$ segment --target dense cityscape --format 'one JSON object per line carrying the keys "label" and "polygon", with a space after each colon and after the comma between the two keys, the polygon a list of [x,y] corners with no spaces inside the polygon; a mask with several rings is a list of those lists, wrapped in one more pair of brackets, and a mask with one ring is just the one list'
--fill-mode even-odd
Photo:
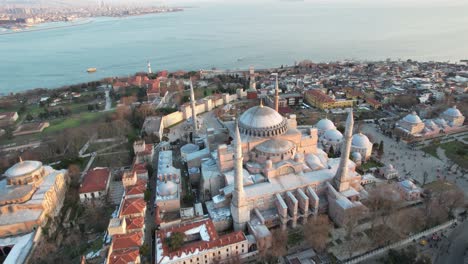
{"label": "dense cityscape", "polygon": [[177,71],[154,71],[149,61],[146,70],[127,77],[115,77],[53,89],[36,89],[0,97],[0,142],[2,179],[0,189],[0,250],[4,263],[379,263],[466,263],[466,238],[468,234],[466,193],[468,189],[468,128],[465,121],[468,111],[468,64],[464,61],[454,63],[388,59],[383,61],[340,61],[320,64],[306,59],[293,65],[266,69]]}
{"label": "dense cityscape", "polygon": [[372,0],[264,0],[258,1],[229,0],[0,0],[0,231],[0,263],[7,264],[381,264],[468,264],[468,46],[468,1],[459,0]]}

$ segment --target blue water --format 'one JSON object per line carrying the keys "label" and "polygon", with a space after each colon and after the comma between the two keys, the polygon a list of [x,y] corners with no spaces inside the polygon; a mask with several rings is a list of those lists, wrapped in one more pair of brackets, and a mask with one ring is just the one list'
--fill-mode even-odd
{"label": "blue water", "polygon": [[[315,4],[308,2],[275,2],[266,4],[227,4],[221,5],[207,4],[181,12],[121,18],[94,18],[91,23],[78,26],[4,35],[0,35],[0,94],[41,87],[50,88],[113,76],[122,76],[146,70],[146,61],[150,59],[154,71],[163,69],[174,70],[180,69],[189,70],[207,69],[211,67],[237,69],[252,65],[258,68],[277,66],[307,59],[314,61],[326,61],[348,59],[373,60],[387,59],[446,60],[456,61],[468,58],[468,5],[453,7],[380,7],[363,5],[343,7],[336,4]],[[99,70],[92,75],[85,72],[88,67],[95,67]],[[53,23],[39,28],[54,27]]]}

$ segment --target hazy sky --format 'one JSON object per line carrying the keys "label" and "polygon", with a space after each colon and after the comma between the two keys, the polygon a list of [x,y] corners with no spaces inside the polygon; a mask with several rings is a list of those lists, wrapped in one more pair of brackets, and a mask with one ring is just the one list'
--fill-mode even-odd
{"label": "hazy sky", "polygon": [[[352,6],[368,5],[373,6],[422,6],[429,6],[438,5],[443,6],[464,5],[468,5],[468,0],[302,0],[305,2],[313,4],[329,5]],[[272,4],[280,2],[295,1],[298,0],[104,0],[105,3],[110,4],[135,4],[164,5],[192,5],[215,4]],[[0,0],[0,5],[31,4],[52,5],[56,4],[63,5],[87,5],[100,2],[98,0]]]}

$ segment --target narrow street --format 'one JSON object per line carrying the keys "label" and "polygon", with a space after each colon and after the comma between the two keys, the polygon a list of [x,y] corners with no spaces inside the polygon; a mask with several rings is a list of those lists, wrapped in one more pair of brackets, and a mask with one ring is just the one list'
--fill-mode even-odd
{"label": "narrow street", "polygon": [[149,263],[154,263],[153,257],[155,253],[153,244],[154,240],[154,234],[153,230],[155,230],[154,211],[155,204],[156,186],[157,169],[159,153],[159,145],[156,145],[152,164],[153,170],[152,177],[148,179],[148,184],[150,192],[150,198],[147,204],[147,210],[145,218],[145,244],[148,245],[150,254]]}

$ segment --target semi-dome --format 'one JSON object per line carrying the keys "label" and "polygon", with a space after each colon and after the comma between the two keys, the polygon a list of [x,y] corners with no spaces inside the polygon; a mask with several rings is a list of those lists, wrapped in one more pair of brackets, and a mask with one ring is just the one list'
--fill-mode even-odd
{"label": "semi-dome", "polygon": [[452,117],[458,117],[462,116],[461,112],[458,110],[456,106],[454,106],[450,108],[443,112],[444,115]]}
{"label": "semi-dome", "polygon": [[366,148],[370,146],[371,144],[371,143],[367,136],[361,133],[359,133],[354,135],[353,134],[352,141],[352,146],[360,148]]}
{"label": "semi-dome", "polygon": [[270,139],[256,146],[256,150],[260,151],[260,152],[272,154],[285,153],[293,149],[294,145],[291,141],[279,139]]}
{"label": "semi-dome", "polygon": [[239,128],[241,133],[251,136],[263,137],[267,137],[272,136],[283,134],[287,129],[287,120],[282,116],[278,112],[271,108],[266,106],[260,105],[261,106],[256,106],[249,109],[240,116],[239,121]]}
{"label": "semi-dome", "polygon": [[31,173],[34,172],[42,167],[42,163],[38,161],[32,161],[28,160],[26,161],[21,161],[17,163],[11,167],[5,172],[5,176],[9,178],[17,177],[26,175]]}
{"label": "semi-dome", "polygon": [[323,119],[321,119],[316,125],[317,129],[323,131],[329,130],[336,129],[336,128],[333,122],[327,118]]}
{"label": "semi-dome", "polygon": [[416,113],[414,110],[413,112],[404,117],[403,120],[409,123],[416,124],[420,123],[422,122],[420,118]]}
{"label": "semi-dome", "polygon": [[178,187],[177,184],[171,181],[165,181],[167,182],[162,182],[158,184],[157,188],[157,192],[159,196],[170,196],[176,194],[177,192]]}
{"label": "semi-dome", "polygon": [[343,136],[341,132],[336,129],[331,129],[333,130],[328,130],[324,133],[323,138],[324,139],[328,141],[335,142],[340,142],[342,140]]}
{"label": "semi-dome", "polygon": [[319,170],[325,168],[325,167],[320,159],[316,155],[312,154],[307,154],[305,158],[306,164],[313,170]]}

